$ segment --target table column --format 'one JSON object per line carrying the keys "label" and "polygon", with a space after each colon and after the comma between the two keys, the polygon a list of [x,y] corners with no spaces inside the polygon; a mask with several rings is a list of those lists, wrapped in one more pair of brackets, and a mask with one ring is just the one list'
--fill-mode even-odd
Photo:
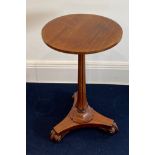
{"label": "table column", "polygon": [[81,112],[85,112],[85,110],[88,106],[88,104],[86,94],[86,83],[85,68],[85,54],[78,54],[78,88],[77,101],[76,106],[80,113]]}

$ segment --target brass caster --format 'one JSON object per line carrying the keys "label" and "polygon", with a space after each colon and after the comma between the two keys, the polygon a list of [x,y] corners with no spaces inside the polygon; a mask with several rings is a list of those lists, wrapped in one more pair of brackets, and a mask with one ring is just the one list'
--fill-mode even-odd
{"label": "brass caster", "polygon": [[50,139],[56,142],[60,142],[63,137],[61,137],[63,136],[58,134],[53,130],[52,130],[50,135]]}
{"label": "brass caster", "polygon": [[107,128],[108,127],[99,128],[105,131],[106,133],[113,134],[117,132],[118,132],[118,127],[116,123],[114,121],[112,125],[109,129],[109,127]]}
{"label": "brass caster", "polygon": [[114,122],[112,126],[109,131],[110,134],[114,134],[114,133],[118,132],[118,127],[116,123]]}

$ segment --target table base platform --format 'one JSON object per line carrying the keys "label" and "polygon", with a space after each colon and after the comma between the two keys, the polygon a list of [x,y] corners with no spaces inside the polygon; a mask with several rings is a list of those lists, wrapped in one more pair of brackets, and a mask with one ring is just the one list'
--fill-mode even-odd
{"label": "table base platform", "polygon": [[78,93],[76,91],[73,96],[74,100],[74,102],[73,106],[71,110],[65,118],[58,124],[54,127],[50,134],[50,139],[56,142],[57,142],[61,141],[64,136],[71,131],[75,129],[77,129],[85,127],[95,127],[100,129],[107,133],[112,134],[116,133],[118,130],[117,124],[111,119],[97,112],[92,108],[88,105],[88,106],[85,111],[82,112],[77,109],[75,105],[76,105]]}

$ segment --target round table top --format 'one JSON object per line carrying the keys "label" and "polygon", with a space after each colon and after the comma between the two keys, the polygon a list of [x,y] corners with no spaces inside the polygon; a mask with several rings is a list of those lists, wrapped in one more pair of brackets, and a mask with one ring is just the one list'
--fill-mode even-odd
{"label": "round table top", "polygon": [[42,37],[44,41],[49,47],[62,52],[76,54],[89,54],[104,51],[116,45],[121,40],[122,34],[122,28],[114,21],[108,18],[101,16],[97,15],[85,14],[70,14],[72,15],[67,15],[59,17],[49,22],[43,27],[42,32]]}

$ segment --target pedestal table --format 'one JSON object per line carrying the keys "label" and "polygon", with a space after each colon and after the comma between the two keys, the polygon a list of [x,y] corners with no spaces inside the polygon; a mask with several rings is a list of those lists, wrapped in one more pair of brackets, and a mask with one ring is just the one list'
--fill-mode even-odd
{"label": "pedestal table", "polygon": [[78,88],[77,92],[75,92],[73,96],[74,100],[73,106],[67,116],[58,124],[52,129],[50,136],[51,139],[55,141],[59,141],[63,138],[65,134],[71,131],[71,130],[83,127],[97,127],[108,133],[114,133],[119,130],[114,120],[102,115],[89,106],[87,99],[86,92],[85,66],[85,54],[91,54],[104,51],[111,48],[117,44],[121,40],[122,34],[122,28],[114,21],[108,18],[102,16],[89,14],[70,14],[72,15],[67,15],[59,17],[49,22],[43,27],[42,32],[42,37],[45,43],[51,48],[61,52],[72,54],[78,54]]}

